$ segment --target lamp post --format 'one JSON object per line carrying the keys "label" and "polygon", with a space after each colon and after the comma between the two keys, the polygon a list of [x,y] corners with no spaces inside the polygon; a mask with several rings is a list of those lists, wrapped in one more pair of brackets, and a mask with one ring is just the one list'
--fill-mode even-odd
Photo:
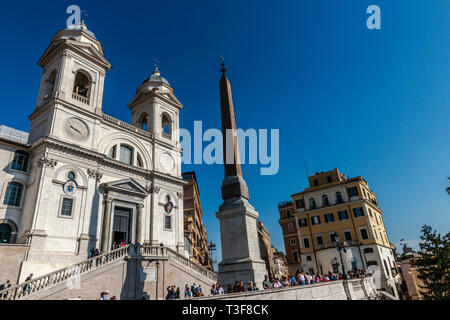
{"label": "lamp post", "polygon": [[345,250],[344,251],[345,254],[346,250],[344,247],[343,241],[342,243],[340,240],[340,239],[339,235],[335,232],[334,237],[334,242],[336,243],[337,247],[337,248],[339,252],[342,268],[343,274],[343,278],[344,280],[348,278],[347,277],[344,264],[343,261],[341,250]]}

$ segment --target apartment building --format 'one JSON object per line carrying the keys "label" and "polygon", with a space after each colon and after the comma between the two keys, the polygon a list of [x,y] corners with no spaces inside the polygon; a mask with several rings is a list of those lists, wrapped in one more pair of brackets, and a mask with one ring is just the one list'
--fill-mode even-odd
{"label": "apartment building", "polygon": [[396,283],[399,279],[393,249],[388,237],[382,216],[383,213],[379,206],[376,194],[371,190],[367,181],[360,176],[352,178],[348,178],[337,169],[319,173],[309,177],[309,187],[291,196],[293,205],[280,207],[280,213],[284,212],[283,218],[279,221],[283,229],[287,256],[293,261],[298,258],[295,252],[299,252],[301,268],[304,272],[313,273],[317,272],[324,273],[332,272],[347,273],[352,270],[362,269],[371,270],[376,274],[378,287],[398,297],[397,287]]}

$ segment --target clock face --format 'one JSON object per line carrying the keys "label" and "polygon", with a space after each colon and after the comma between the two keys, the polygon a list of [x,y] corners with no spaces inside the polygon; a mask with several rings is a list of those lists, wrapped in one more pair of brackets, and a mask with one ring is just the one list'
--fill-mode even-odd
{"label": "clock face", "polygon": [[175,165],[175,163],[171,155],[167,153],[163,153],[160,157],[160,162],[161,166],[165,171],[170,172],[172,171]]}
{"label": "clock face", "polygon": [[86,141],[89,136],[89,130],[87,126],[84,122],[79,119],[75,118],[71,118],[65,121],[64,130],[67,136],[72,139],[76,141]]}

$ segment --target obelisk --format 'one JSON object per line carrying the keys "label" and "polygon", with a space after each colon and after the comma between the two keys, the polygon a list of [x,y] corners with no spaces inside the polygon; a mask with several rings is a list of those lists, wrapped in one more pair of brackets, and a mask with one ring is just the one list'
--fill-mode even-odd
{"label": "obelisk", "polygon": [[262,290],[262,283],[267,271],[265,263],[261,258],[257,228],[258,213],[249,202],[249,194],[247,185],[243,178],[239,150],[232,96],[230,83],[226,75],[226,69],[222,58],[222,76],[220,82],[221,111],[225,176],[222,186],[222,197],[224,201],[216,215],[220,222],[222,260],[219,264],[218,273],[218,280],[223,288],[240,280],[242,280],[246,286],[249,280],[253,282]]}

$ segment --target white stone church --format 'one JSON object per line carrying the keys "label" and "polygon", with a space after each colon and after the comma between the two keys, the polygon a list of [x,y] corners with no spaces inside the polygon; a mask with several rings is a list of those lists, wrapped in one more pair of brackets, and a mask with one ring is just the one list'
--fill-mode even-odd
{"label": "white stone church", "polygon": [[155,245],[163,244],[185,256],[183,224],[183,180],[181,174],[181,153],[179,137],[179,113],[182,107],[168,81],[161,76],[158,69],[138,87],[136,95],[128,105],[131,111],[131,125],[102,113],[102,104],[105,76],[111,66],[104,56],[101,44],[83,22],[75,28],[58,31],[38,62],[43,69],[37,105],[29,116],[31,122],[29,134],[0,126],[0,260],[4,266],[0,272],[0,281],[22,282],[31,272],[36,277],[86,259],[94,247],[103,252],[111,250],[115,244],[140,242]]}

